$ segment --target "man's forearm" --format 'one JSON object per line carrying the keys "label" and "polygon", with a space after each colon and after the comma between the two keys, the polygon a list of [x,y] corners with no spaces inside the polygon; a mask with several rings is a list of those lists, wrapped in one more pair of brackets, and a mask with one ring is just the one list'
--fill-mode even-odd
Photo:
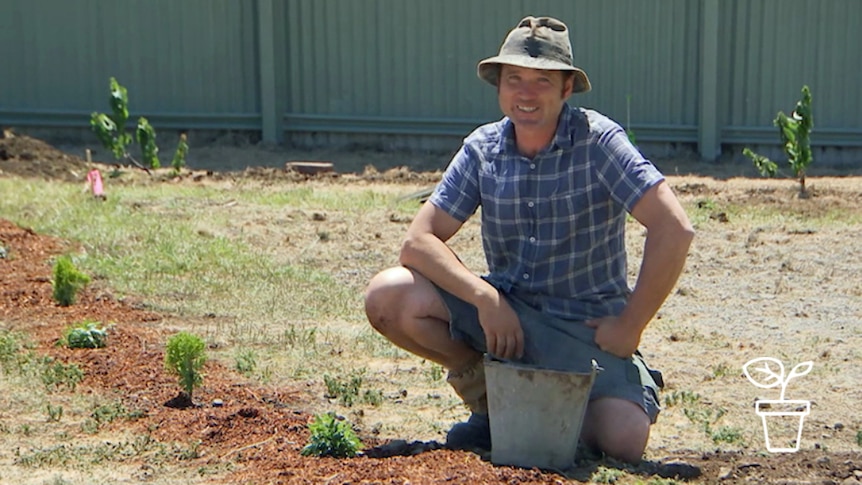
{"label": "man's forearm", "polygon": [[676,283],[682,271],[694,233],[688,228],[678,227],[661,231],[650,231],[647,235],[641,267],[635,287],[620,318],[639,332],[643,330],[661,306]]}
{"label": "man's forearm", "polygon": [[468,269],[445,243],[432,234],[422,234],[405,239],[400,255],[400,263],[417,271],[437,285],[463,300],[478,306],[482,300],[488,297],[491,292],[497,293],[491,285]]}

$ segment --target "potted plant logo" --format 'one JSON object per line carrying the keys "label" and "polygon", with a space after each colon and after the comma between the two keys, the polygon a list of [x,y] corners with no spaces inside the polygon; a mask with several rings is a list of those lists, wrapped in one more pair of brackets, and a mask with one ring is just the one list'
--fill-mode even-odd
{"label": "potted plant logo", "polygon": [[[756,405],[756,412],[762,419],[767,449],[771,452],[795,452],[799,450],[802,428],[804,417],[810,413],[810,401],[804,400],[785,400],[785,394],[788,383],[791,379],[805,375],[811,371],[813,363],[809,361],[800,363],[791,369],[790,373],[785,376],[785,368],[780,360],[769,357],[761,357],[747,362],[743,367],[743,372],[750,382],[759,388],[766,388],[781,387],[780,400],[757,400]],[[790,436],[784,436],[789,429],[791,437],[795,431],[795,440],[791,441],[792,447],[773,446],[773,443],[778,443]],[[770,427],[774,432],[771,440],[770,433]]]}

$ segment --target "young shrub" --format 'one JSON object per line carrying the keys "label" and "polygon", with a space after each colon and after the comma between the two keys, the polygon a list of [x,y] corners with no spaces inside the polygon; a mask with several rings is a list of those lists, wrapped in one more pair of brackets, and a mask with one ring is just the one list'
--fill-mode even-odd
{"label": "young shrub", "polygon": [[75,303],[77,292],[90,282],[90,278],[85,274],[80,272],[75,266],[71,259],[67,254],[59,257],[54,265],[53,282],[53,298],[57,301],[60,306],[69,306]]}
{"label": "young shrub", "polygon": [[104,348],[107,344],[107,330],[99,326],[99,322],[84,321],[74,326],[67,328],[58,344],[72,348]]}
{"label": "young shrub", "polygon": [[[807,167],[814,161],[810,145],[810,133],[813,126],[813,121],[811,103],[811,94],[809,88],[806,84],[802,89],[802,99],[797,102],[796,107],[789,118],[784,112],[779,111],[774,121],[774,126],[778,127],[783,149],[787,157],[794,175],[800,181],[800,197],[807,197],[805,181]],[[758,154],[746,147],[742,153],[751,159],[756,167],[763,176],[774,176],[778,172],[777,164],[768,158]]]}
{"label": "young shrub", "polygon": [[310,441],[301,451],[302,456],[331,456],[337,458],[355,457],[362,444],[349,423],[343,420],[338,420],[333,412],[316,415],[314,421],[308,426],[311,432]]}
{"label": "young shrub", "polygon": [[181,135],[171,163],[174,173],[178,175],[186,163],[186,158],[189,148],[187,142],[187,135],[183,132]]}
{"label": "young shrub", "polygon": [[145,165],[153,169],[159,169],[161,166],[158,156],[158,147],[156,143],[156,132],[145,117],[140,117],[136,129],[136,139],[142,150],[143,161]]}
{"label": "young shrub", "polygon": [[185,332],[180,332],[169,339],[166,346],[165,365],[168,371],[178,376],[180,385],[191,402],[194,389],[202,384],[203,380],[201,370],[207,359],[205,353],[205,345],[203,340],[198,336]]}
{"label": "young shrub", "polygon": [[[126,123],[129,119],[128,98],[127,90],[115,78],[110,77],[110,105],[112,113],[108,114],[93,112],[90,119],[91,129],[105,148],[112,152],[116,160],[128,160],[138,167],[147,170],[160,168],[161,164],[158,157],[158,147],[156,143],[156,132],[145,117],[140,117],[136,126],[134,139],[126,129]],[[173,162],[174,166],[185,163],[185,156],[189,150],[184,133],[180,138]],[[143,158],[143,164],[137,161],[129,152],[129,146],[136,140],[140,147]]]}
{"label": "young shrub", "polygon": [[128,107],[128,97],[126,88],[119,84],[115,77],[110,77],[110,97],[109,101],[112,111],[111,115],[96,112],[92,113],[90,123],[92,130],[105,148],[111,150],[117,160],[128,156],[127,146],[133,141],[124,128],[129,116]]}

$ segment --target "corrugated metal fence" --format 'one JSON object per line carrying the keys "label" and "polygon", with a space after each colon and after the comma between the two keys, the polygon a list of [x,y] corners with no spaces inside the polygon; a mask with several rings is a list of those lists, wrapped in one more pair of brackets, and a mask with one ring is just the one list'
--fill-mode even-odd
{"label": "corrugated metal fence", "polygon": [[182,0],[6,0],[0,3],[0,125],[86,127],[90,111],[107,109],[107,78],[115,76],[128,88],[133,116],[144,115],[157,127],[261,130],[265,140],[292,139],[305,133],[395,134],[416,139],[436,135],[462,136],[479,123],[499,117],[494,90],[475,77],[475,62],[495,53],[507,31],[525,14],[551,15],[568,22],[577,64],[588,72],[595,90],[575,97],[571,103],[595,108],[632,127],[640,141],[696,143],[705,159],[715,158],[722,144],[778,143],[771,122],[778,110],[791,111],[803,84],[811,86],[817,126],[812,142],[837,147],[862,147],[862,28],[862,1],[849,0]]}

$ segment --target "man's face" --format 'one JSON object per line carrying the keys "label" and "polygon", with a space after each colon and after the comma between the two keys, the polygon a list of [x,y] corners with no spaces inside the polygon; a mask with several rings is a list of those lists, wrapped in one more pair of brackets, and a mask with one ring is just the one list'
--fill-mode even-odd
{"label": "man's face", "polygon": [[517,128],[532,130],[556,130],[557,122],[564,102],[572,94],[573,86],[573,77],[564,78],[562,71],[540,70],[508,65],[503,64],[501,68],[498,89],[498,98],[501,110],[504,114],[510,118]]}

